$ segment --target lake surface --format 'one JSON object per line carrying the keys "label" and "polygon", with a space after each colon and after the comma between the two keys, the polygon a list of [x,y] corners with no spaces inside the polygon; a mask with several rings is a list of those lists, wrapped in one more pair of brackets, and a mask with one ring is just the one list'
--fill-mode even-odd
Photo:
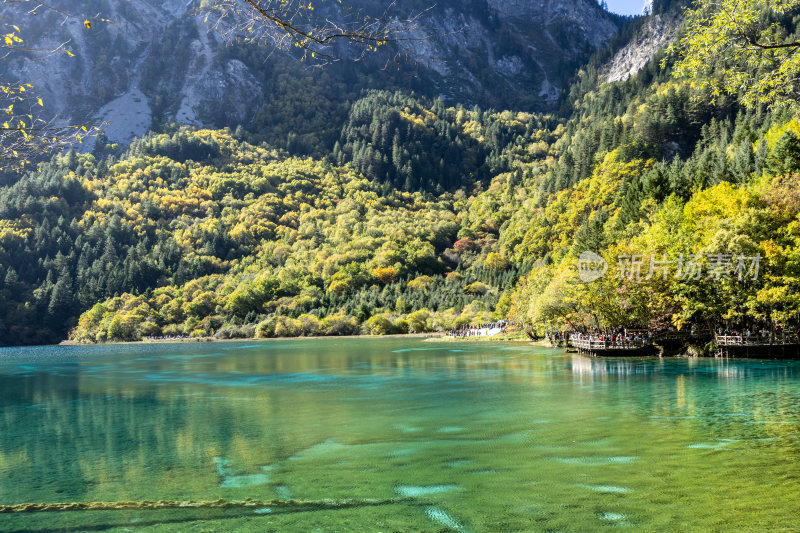
{"label": "lake surface", "polygon": [[800,515],[800,362],[696,359],[598,359],[523,344],[425,342],[418,339],[323,339],[304,341],[0,349],[0,503],[185,499],[240,499],[409,498],[405,502],[377,507],[289,512],[278,509],[83,512],[21,516],[0,515],[0,531],[583,531],[604,529],[650,531],[798,530]]}

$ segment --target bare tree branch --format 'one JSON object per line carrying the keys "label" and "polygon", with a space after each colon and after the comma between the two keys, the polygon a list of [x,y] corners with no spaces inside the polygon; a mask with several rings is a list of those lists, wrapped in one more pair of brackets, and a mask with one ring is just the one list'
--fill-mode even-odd
{"label": "bare tree branch", "polygon": [[[395,6],[394,2],[390,3],[380,17],[371,17],[355,11],[336,1],[317,0],[317,6],[302,0],[221,0],[214,3],[205,18],[216,16],[215,25],[226,38],[239,42],[249,42],[271,47],[286,52],[296,49],[302,50],[301,60],[312,59],[325,63],[345,59],[358,60],[390,43],[405,40],[419,40],[411,36],[412,30],[418,28],[418,21],[428,10],[423,11],[409,18],[401,19],[389,13]],[[346,47],[337,48],[341,44]]]}
{"label": "bare tree branch", "polygon": [[[35,94],[35,87],[27,80],[0,79],[0,171],[19,171],[42,158],[80,144],[85,139],[100,134],[99,128],[93,126],[61,124],[54,119],[43,118],[45,107],[43,100]],[[0,0],[0,8],[8,6],[17,11],[13,25],[6,19],[4,27],[0,27],[0,60],[5,61],[19,54],[40,57],[61,53],[72,56],[67,41],[51,48],[38,48],[25,46],[20,24],[24,27],[24,19],[44,11],[55,13],[64,18],[62,23],[71,20],[80,20],[88,31],[93,26],[89,19],[41,2],[26,0]],[[92,20],[107,21],[97,16]]]}

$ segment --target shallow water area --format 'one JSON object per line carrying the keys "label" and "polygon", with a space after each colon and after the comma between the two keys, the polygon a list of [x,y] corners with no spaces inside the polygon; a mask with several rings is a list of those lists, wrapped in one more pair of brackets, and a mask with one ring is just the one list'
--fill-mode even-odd
{"label": "shallow water area", "polygon": [[0,503],[145,500],[395,499],[397,503],[332,510],[289,510],[271,506],[249,509],[74,512],[0,517],[0,531],[467,531],[471,532],[624,530],[737,531],[792,530],[798,528],[800,461],[800,362],[698,359],[611,359],[589,358],[521,343],[427,343],[420,339],[393,338],[24,348],[0,350]]}

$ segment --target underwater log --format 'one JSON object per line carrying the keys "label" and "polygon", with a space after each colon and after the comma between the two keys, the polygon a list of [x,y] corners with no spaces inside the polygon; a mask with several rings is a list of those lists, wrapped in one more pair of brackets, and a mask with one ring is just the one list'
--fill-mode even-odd
{"label": "underwater log", "polygon": [[87,511],[128,511],[178,509],[245,509],[276,508],[300,510],[313,510],[336,509],[369,506],[376,506],[409,503],[419,503],[408,498],[368,499],[280,500],[282,499],[260,500],[247,498],[243,500],[231,500],[219,499],[211,501],[178,500],[98,502],[36,503],[27,503],[12,505],[0,505],[0,514]]}

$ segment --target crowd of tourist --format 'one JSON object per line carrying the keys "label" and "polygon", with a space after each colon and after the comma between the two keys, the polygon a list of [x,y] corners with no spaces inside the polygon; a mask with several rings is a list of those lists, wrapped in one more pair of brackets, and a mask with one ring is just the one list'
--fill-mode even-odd
{"label": "crowd of tourist", "polygon": [[143,340],[148,341],[167,341],[184,340],[191,339],[191,337],[187,335],[171,335],[167,336],[147,336],[143,337]]}
{"label": "crowd of tourist", "polygon": [[601,330],[585,333],[574,332],[569,337],[571,341],[588,341],[592,343],[597,342],[603,343],[609,347],[639,347],[652,344],[653,335],[653,331],[635,332],[629,332],[625,330],[616,332],[605,332]]}
{"label": "crowd of tourist", "polygon": [[757,344],[791,340],[793,342],[797,342],[798,338],[797,332],[791,329],[785,331],[779,324],[773,328],[763,327],[757,328],[744,328],[740,329],[718,328],[716,332],[718,340],[722,340],[727,344]]}
{"label": "crowd of tourist", "polygon": [[569,330],[561,331],[551,331],[546,334],[546,337],[551,344],[555,346],[561,346],[569,344],[575,345],[579,341],[587,341],[592,343],[599,342],[609,347],[639,347],[652,344],[654,335],[658,333],[650,330],[627,330],[623,328],[590,328],[582,331]]}

